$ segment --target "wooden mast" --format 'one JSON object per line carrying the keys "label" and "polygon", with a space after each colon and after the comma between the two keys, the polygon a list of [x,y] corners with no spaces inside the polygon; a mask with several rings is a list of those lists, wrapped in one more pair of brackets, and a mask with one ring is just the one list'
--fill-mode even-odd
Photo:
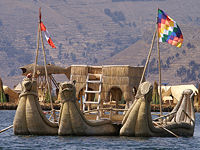
{"label": "wooden mast", "polygon": [[49,95],[51,106],[51,110],[53,114],[54,122],[56,122],[56,116],[55,111],[53,107],[53,105],[51,93],[49,82],[48,78],[46,58],[46,54],[44,48],[44,44],[42,34],[40,25],[41,23],[41,8],[39,8],[39,21],[38,26],[37,41],[37,47],[36,52],[35,63],[33,73],[33,78],[35,78],[36,68],[38,59],[39,47],[39,40],[41,37],[42,48],[44,60],[44,64],[45,72],[46,80],[48,88],[48,91],[47,91]]}
{"label": "wooden mast", "polygon": [[[160,107],[160,116],[162,116],[162,100],[161,85],[161,69],[160,56],[159,41],[159,33],[158,22],[158,18],[157,21],[157,44],[158,56],[158,60],[159,74],[159,89],[160,95],[159,99]],[[157,15],[158,17],[158,14]]]}
{"label": "wooden mast", "polygon": [[34,67],[33,74],[33,78],[35,78],[36,68],[38,60],[39,46],[40,32],[41,28],[40,30],[41,15],[41,8],[39,8],[39,19],[38,26],[37,39],[37,45],[36,54]]}
{"label": "wooden mast", "polygon": [[155,39],[155,38],[157,31],[157,26],[156,24],[156,28],[153,36],[151,45],[148,56],[146,62],[143,72],[140,82],[140,85],[142,83],[146,70],[147,67],[149,62],[152,51]]}
{"label": "wooden mast", "polygon": [[157,32],[157,45],[158,55],[158,59],[159,75],[159,89],[160,95],[159,99],[160,107],[160,115],[161,117],[163,113],[162,112],[162,100],[161,85],[161,71],[160,56],[159,41],[159,37],[158,33],[159,35],[158,28],[158,23],[156,23],[156,28],[153,36],[151,45],[150,49],[146,62],[143,72],[140,82],[140,84],[142,83],[145,73],[147,67],[149,62],[150,58],[154,43],[156,34]]}

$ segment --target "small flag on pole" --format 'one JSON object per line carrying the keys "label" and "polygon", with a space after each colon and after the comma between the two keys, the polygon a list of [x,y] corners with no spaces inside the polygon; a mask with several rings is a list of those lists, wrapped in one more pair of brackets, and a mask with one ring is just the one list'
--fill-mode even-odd
{"label": "small flag on pole", "polygon": [[158,30],[159,42],[168,42],[170,44],[180,48],[183,42],[183,36],[181,31],[179,27],[176,22],[165,13],[162,10],[158,9]]}
{"label": "small flag on pole", "polygon": [[45,37],[47,41],[52,48],[56,48],[52,40],[51,41],[50,35],[42,21],[40,23],[41,31],[44,31]]}

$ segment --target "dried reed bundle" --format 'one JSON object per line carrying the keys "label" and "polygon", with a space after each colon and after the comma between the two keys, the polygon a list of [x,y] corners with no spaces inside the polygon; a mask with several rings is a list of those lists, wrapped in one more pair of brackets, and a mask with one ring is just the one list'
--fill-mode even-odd
{"label": "dried reed bundle", "polygon": [[71,65],[71,75],[87,75],[88,73],[88,66],[86,65]]}

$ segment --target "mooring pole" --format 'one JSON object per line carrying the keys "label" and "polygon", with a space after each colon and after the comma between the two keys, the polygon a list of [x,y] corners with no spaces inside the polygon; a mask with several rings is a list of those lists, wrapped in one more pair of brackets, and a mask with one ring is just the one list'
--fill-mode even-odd
{"label": "mooring pole", "polygon": [[160,125],[157,123],[153,121],[153,123],[159,127],[164,129],[166,131],[178,138],[180,136],[177,135],[173,132],[166,128],[161,125]]}
{"label": "mooring pole", "polygon": [[10,126],[4,129],[0,130],[0,134],[1,133],[8,130],[9,129],[13,127],[13,125],[10,125]]}

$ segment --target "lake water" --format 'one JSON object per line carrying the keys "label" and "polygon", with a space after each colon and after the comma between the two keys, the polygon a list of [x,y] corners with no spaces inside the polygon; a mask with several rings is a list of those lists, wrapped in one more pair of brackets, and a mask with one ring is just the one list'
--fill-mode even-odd
{"label": "lake water", "polygon": [[[10,129],[0,134],[0,150],[3,149],[58,149],[96,149],[94,150],[101,149],[139,149],[143,150],[148,149],[157,149],[161,150],[176,149],[189,149],[193,150],[200,149],[200,113],[196,113],[196,123],[194,135],[193,137],[185,138],[182,137],[178,138],[160,138],[156,137],[150,138],[123,137],[117,136],[93,136],[89,137],[85,136],[64,136],[66,137],[58,136],[17,136],[13,134],[13,129]],[[9,126],[12,125],[15,113],[15,111],[7,110],[0,110],[0,130]]]}

